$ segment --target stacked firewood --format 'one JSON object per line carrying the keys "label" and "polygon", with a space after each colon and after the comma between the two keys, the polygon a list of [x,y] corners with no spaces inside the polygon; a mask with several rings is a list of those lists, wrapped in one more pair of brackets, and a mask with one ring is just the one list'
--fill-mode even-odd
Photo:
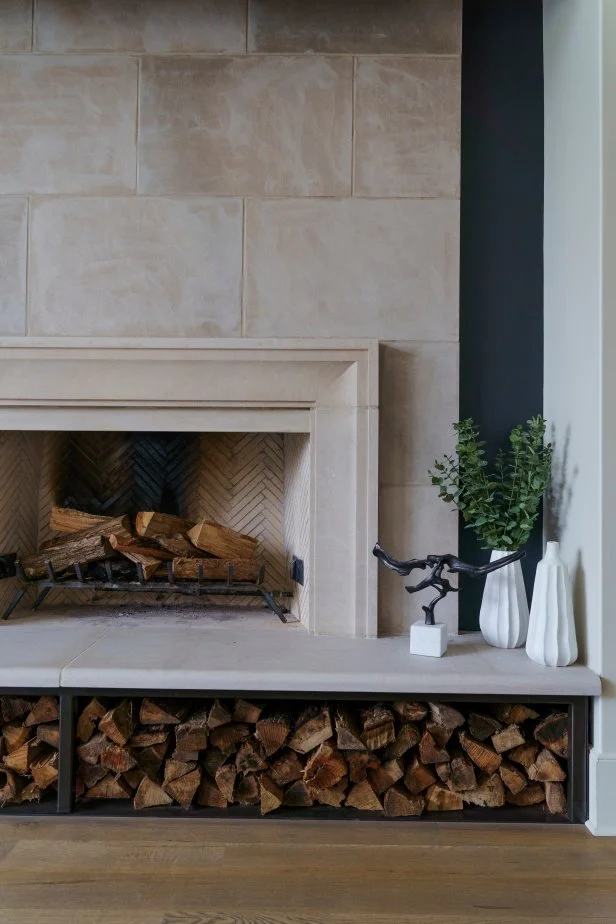
{"label": "stacked firewood", "polygon": [[59,535],[44,542],[37,553],[20,557],[20,562],[28,579],[35,580],[47,577],[47,564],[51,564],[55,573],[60,574],[77,565],[89,565],[88,576],[105,578],[106,574],[97,563],[109,562],[113,578],[135,577],[135,565],[140,565],[145,580],[169,577],[169,562],[173,579],[197,579],[223,581],[228,580],[231,564],[233,580],[254,582],[258,579],[260,562],[254,558],[258,540],[208,519],[195,523],[180,517],[149,511],[138,512],[133,524],[128,516],[111,517],[91,514],[70,508],[52,507],[49,528]]}
{"label": "stacked firewood", "polygon": [[322,703],[306,705],[290,702],[255,703],[241,699],[192,701],[147,699],[126,699],[110,707],[93,698],[79,715],[77,727],[78,748],[77,797],[93,799],[132,799],[135,810],[175,804],[188,808],[193,805],[222,809],[230,805],[259,806],[263,815],[281,808],[303,808],[315,805],[352,808],[393,817],[462,810],[465,805],[486,807],[546,805],[550,814],[566,814],[565,780],[568,749],[568,716],[562,712],[539,713],[528,706],[515,704],[457,707],[442,703]]}
{"label": "stacked firewood", "polygon": [[30,802],[38,802],[46,791],[57,788],[59,736],[59,705],[57,697],[47,696],[36,698],[3,695],[0,699],[0,806]]}

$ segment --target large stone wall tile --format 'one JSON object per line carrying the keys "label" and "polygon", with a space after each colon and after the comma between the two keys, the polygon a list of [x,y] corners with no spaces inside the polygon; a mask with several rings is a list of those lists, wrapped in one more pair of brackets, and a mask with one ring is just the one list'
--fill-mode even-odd
{"label": "large stone wall tile", "polygon": [[302,200],[247,201],[245,286],[244,301],[246,335],[289,337],[365,337],[389,340],[458,340],[459,204],[453,200],[390,199]]}
{"label": "large stone wall tile", "polygon": [[459,197],[460,125],[460,58],[420,57],[375,58],[358,58],[356,84],[355,135],[355,194],[369,196]]}
{"label": "large stone wall tile", "polygon": [[140,191],[151,194],[255,195],[298,196],[347,195],[351,189],[352,105],[352,61],[342,58],[262,57],[226,58],[156,58],[143,61],[139,143],[140,169]]}
{"label": "large stone wall tile", "polygon": [[242,203],[234,200],[186,200],[135,198],[35,199],[32,204],[29,334],[47,336],[223,337],[241,334]]}
{"label": "large stone wall tile", "polygon": [[2,129],[0,168],[0,193],[62,193],[117,194],[135,191],[136,173],[136,126],[138,61],[128,58],[19,55],[0,57],[0,125]]}
{"label": "large stone wall tile", "polygon": [[35,46],[38,51],[69,52],[107,51],[147,53],[179,52],[196,53],[240,53],[246,50],[246,0],[142,0],[36,0]]}
{"label": "large stone wall tile", "polygon": [[0,335],[24,335],[26,326],[26,264],[27,242],[27,218],[28,204],[26,199],[0,199]]}
{"label": "large stone wall tile", "polygon": [[457,343],[428,343],[394,342],[381,344],[380,451],[379,469],[381,484],[398,486],[431,484],[428,472],[433,466],[435,459],[452,450],[455,441],[452,425],[458,418],[458,363],[459,349]]}
{"label": "large stone wall tile", "polygon": [[14,53],[30,51],[32,40],[32,0],[0,0],[0,53]]}
{"label": "large stone wall tile", "polygon": [[294,53],[331,52],[352,53],[459,54],[461,49],[461,0],[335,0],[249,0],[249,51],[270,53]]}
{"label": "large stone wall tile", "polygon": [[[412,487],[380,487],[379,542],[386,551],[400,559],[423,558],[429,554],[457,553],[458,541],[458,515],[439,498],[435,487],[416,486]],[[425,577],[425,572],[417,571],[407,577],[402,577],[380,565],[379,572],[379,635],[398,635],[408,633],[412,621],[425,618],[422,609],[437,594],[432,590],[410,595],[405,589],[405,585],[412,585]],[[457,631],[458,594],[452,593],[435,609],[437,620],[446,622],[451,632]]]}

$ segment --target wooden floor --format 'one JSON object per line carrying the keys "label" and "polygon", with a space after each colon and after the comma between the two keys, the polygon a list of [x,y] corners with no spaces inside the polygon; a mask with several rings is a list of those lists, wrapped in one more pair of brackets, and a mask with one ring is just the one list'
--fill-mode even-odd
{"label": "wooden floor", "polygon": [[609,924],[616,923],[616,839],[595,839],[582,828],[461,827],[453,825],[365,823],[217,822],[131,819],[117,820],[54,819],[13,821],[0,819],[0,924],[364,924]]}

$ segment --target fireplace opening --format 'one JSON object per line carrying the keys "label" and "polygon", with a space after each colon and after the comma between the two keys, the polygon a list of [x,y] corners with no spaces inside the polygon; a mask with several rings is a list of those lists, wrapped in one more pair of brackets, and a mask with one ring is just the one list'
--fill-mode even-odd
{"label": "fireplace opening", "polygon": [[0,550],[6,577],[0,581],[0,613],[5,616],[41,606],[79,607],[101,605],[112,612],[149,607],[225,611],[225,616],[267,608],[274,621],[308,624],[309,519],[309,435],[304,433],[222,432],[5,431],[0,434],[0,498]]}

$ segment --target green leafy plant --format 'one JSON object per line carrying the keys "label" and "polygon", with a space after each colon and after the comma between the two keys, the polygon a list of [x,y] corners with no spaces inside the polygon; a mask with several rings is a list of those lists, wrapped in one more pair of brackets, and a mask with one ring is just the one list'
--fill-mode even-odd
{"label": "green leafy plant", "polygon": [[430,473],[433,484],[439,488],[439,496],[446,502],[454,504],[460,511],[467,527],[475,531],[484,548],[512,551],[516,551],[527,542],[537,517],[542,499],[550,480],[553,445],[545,443],[546,422],[543,417],[537,416],[511,430],[508,451],[498,451],[494,464],[490,465],[486,456],[485,443],[479,439],[479,428],[470,417],[453,425],[457,435],[456,456],[443,456]]}

